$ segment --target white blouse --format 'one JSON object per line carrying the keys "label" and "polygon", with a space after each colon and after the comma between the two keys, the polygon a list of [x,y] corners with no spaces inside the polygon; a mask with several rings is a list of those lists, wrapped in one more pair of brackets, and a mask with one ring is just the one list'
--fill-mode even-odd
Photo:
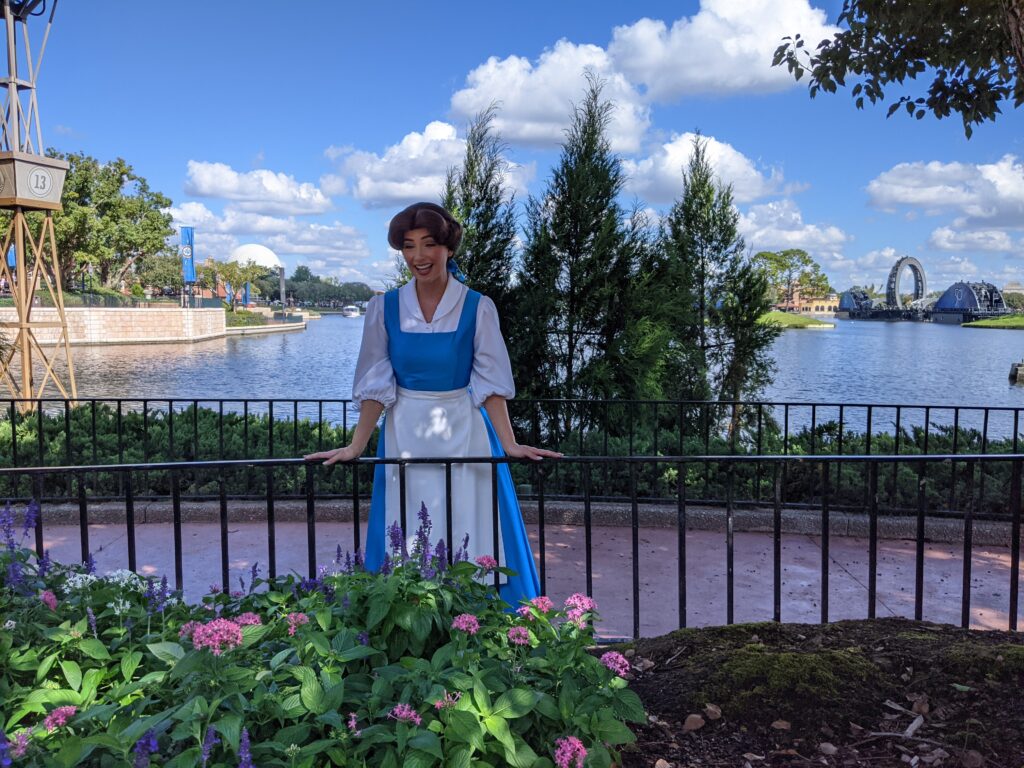
{"label": "white blouse", "polygon": [[[508,399],[514,398],[515,390],[510,361],[505,343],[501,334],[496,307],[490,298],[482,296],[477,309],[473,362],[469,385],[474,405],[479,406],[492,394]],[[367,305],[362,339],[353,382],[353,400],[358,408],[364,400],[376,400],[388,408],[396,401],[396,381],[388,351],[388,338],[384,320],[384,296],[374,296]],[[457,330],[468,287],[451,277],[430,323],[425,320],[416,295],[415,278],[399,289],[399,321],[402,331],[412,333],[448,333]]]}

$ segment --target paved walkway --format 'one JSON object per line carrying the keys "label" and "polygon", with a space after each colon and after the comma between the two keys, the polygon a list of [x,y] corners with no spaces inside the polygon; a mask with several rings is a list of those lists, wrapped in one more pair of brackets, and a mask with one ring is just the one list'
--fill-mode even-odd
{"label": "paved walkway", "polygon": [[[593,531],[594,594],[602,617],[598,630],[607,637],[632,635],[631,529],[623,527],[595,527]],[[657,636],[679,626],[677,607],[678,583],[675,529],[645,528],[640,532],[640,630],[642,636]],[[689,531],[687,535],[687,625],[692,626],[724,624],[726,620],[725,534],[719,532]],[[818,622],[820,615],[820,537],[804,534],[785,534],[782,540],[782,619],[788,622]],[[772,619],[772,537],[763,533],[735,533],[735,622],[764,621]],[[862,538],[833,536],[830,540],[830,619],[864,618],[867,614],[868,542]],[[1010,552],[1006,547],[984,546],[973,549],[971,623],[974,628],[1008,628]],[[960,624],[962,545],[929,543],[926,547],[924,618],[931,621]],[[914,616],[914,541],[883,539],[878,548],[878,616]],[[585,553],[583,528],[551,524],[546,527],[547,567],[547,594],[558,600],[585,588]],[[193,601],[221,580],[219,525],[208,523],[184,523],[183,527],[185,597]],[[137,557],[140,574],[174,578],[172,526],[157,522],[136,526]],[[232,584],[257,561],[266,574],[267,532],[265,523],[232,522],[228,532]],[[90,524],[90,545],[101,572],[127,566],[127,541],[124,525]],[[306,574],[306,527],[303,523],[283,522],[276,525],[277,571]],[[344,550],[352,549],[352,523],[322,522],[317,525],[318,563],[331,565],[338,545]],[[78,526],[47,525],[44,540],[56,561],[73,562],[80,558]],[[537,553],[537,528],[527,525]]]}

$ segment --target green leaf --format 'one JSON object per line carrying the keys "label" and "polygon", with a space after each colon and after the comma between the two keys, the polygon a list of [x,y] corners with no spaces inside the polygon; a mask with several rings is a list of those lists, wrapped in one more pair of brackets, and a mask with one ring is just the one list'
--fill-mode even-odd
{"label": "green leaf", "polygon": [[440,741],[437,735],[429,731],[421,731],[408,740],[407,745],[414,748],[421,750],[435,756],[440,760],[443,760],[443,754]]}
{"label": "green leaf", "polygon": [[270,662],[270,669],[276,671],[290,656],[295,650],[291,648],[287,648],[280,651],[274,655]]}
{"label": "green leaf", "polygon": [[243,638],[242,647],[247,648],[261,641],[273,628],[269,625],[247,625],[242,627],[242,632]]}
{"label": "green leaf", "polygon": [[462,746],[456,746],[448,750],[447,760],[445,764],[445,768],[471,768],[472,763],[470,750],[466,747]]}
{"label": "green leaf", "polygon": [[310,732],[310,726],[306,724],[296,724],[282,729],[278,731],[275,737],[276,740],[286,745],[295,744],[303,744],[308,739]]}
{"label": "green leaf", "polygon": [[515,752],[515,744],[505,719],[497,716],[489,716],[483,719],[484,725],[488,732],[492,735],[505,747],[507,751]]}
{"label": "green leaf", "polygon": [[314,632],[309,635],[310,644],[317,652],[320,656],[327,656],[331,654],[332,650],[326,635],[320,632]]}
{"label": "green leaf", "polygon": [[344,663],[371,656],[381,652],[371,647],[359,645],[337,653],[336,656],[337,661]]}
{"label": "green leaf", "polygon": [[139,651],[133,651],[122,656],[120,663],[120,668],[122,676],[126,682],[130,681],[135,671],[143,658],[143,654]]}
{"label": "green leaf", "polygon": [[41,682],[46,676],[58,658],[58,654],[56,652],[45,657],[36,670],[35,681],[37,683]]}
{"label": "green leaf", "polygon": [[64,740],[62,747],[55,757],[58,765],[68,768],[81,765],[84,760],[93,750],[94,746],[83,742],[78,736],[72,736]]}
{"label": "green leaf", "polygon": [[317,622],[323,631],[327,632],[330,628],[332,620],[332,612],[327,608],[316,611],[315,616]]}
{"label": "green leaf", "polygon": [[511,719],[522,717],[532,711],[538,698],[537,694],[530,690],[522,688],[514,688],[502,694],[493,705],[492,714]]}
{"label": "green leaf", "polygon": [[76,691],[80,690],[82,679],[82,672],[80,666],[75,662],[71,660],[60,661],[60,665],[69,686]]}
{"label": "green leaf", "polygon": [[159,643],[148,644],[147,647],[158,659],[172,665],[185,656],[185,650],[180,644],[172,642],[157,642]]}
{"label": "green leaf", "polygon": [[418,750],[412,750],[404,753],[402,757],[402,764],[403,768],[431,768],[437,763],[432,755]]}
{"label": "green leaf", "polygon": [[303,705],[309,710],[315,714],[321,714],[325,712],[327,708],[326,703],[326,697],[323,688],[318,680],[314,677],[304,680],[300,688],[300,699]]}
{"label": "green leaf", "polygon": [[637,723],[645,723],[647,720],[646,714],[639,696],[633,691],[628,689],[624,689],[616,692],[613,702],[613,707],[615,712],[618,717]]}
{"label": "green leaf", "polygon": [[472,693],[474,702],[482,715],[486,716],[491,713],[491,701],[489,693],[486,687],[479,678],[475,678]]}
{"label": "green leaf", "polygon": [[483,733],[483,727],[476,715],[471,712],[460,710],[449,710],[447,716],[448,724],[445,732],[446,738],[466,743],[482,752],[485,747]]}
{"label": "green leaf", "polygon": [[593,716],[591,727],[592,733],[597,741],[613,745],[635,742],[635,736],[626,725],[610,716],[610,710],[605,709]]}
{"label": "green leaf", "polygon": [[387,616],[390,611],[391,607],[390,601],[380,599],[373,602],[370,607],[367,617],[367,631],[371,630],[375,627]]}
{"label": "green leaf", "polygon": [[228,713],[223,716],[215,725],[217,731],[221,733],[226,743],[233,751],[237,751],[241,734],[242,720],[239,715],[232,713]]}
{"label": "green leaf", "polygon": [[85,655],[97,660],[109,660],[111,657],[105,645],[99,640],[95,638],[83,638],[79,644],[79,650]]}

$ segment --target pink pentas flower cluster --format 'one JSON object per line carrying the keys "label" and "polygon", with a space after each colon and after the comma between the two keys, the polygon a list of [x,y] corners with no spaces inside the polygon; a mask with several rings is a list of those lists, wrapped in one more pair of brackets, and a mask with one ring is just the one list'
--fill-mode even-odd
{"label": "pink pentas flower cluster", "polygon": [[585,628],[586,623],[583,617],[588,613],[593,613],[597,608],[596,602],[592,598],[580,593],[575,593],[565,600],[566,616],[568,621],[574,624],[581,629]]}
{"label": "pink pentas flower cluster", "polygon": [[347,720],[347,728],[351,731],[353,736],[357,737],[361,735],[361,730],[357,726],[357,716],[355,712],[349,712]]}
{"label": "pink pentas flower cluster", "polygon": [[610,651],[603,654],[600,658],[601,663],[612,672],[621,677],[625,677],[632,670],[628,659],[620,653],[614,651]]}
{"label": "pink pentas flower cluster", "polygon": [[466,613],[467,614],[461,614],[455,617],[450,628],[463,631],[470,635],[474,635],[478,632],[480,627],[478,619],[475,615]]}
{"label": "pink pentas flower cluster", "polygon": [[528,605],[522,605],[517,609],[517,613],[525,618],[529,621],[533,621],[535,617],[531,606],[541,613],[544,614],[548,613],[554,609],[554,604],[552,600],[545,596],[539,596],[530,600]]}
{"label": "pink pentas flower cluster", "polygon": [[191,639],[193,633],[196,628],[202,626],[201,622],[193,621],[189,621],[182,625],[179,629],[178,633],[179,639]]}
{"label": "pink pentas flower cluster", "polygon": [[252,612],[246,612],[233,619],[235,623],[241,626],[258,625],[262,625],[261,617],[257,614]]}
{"label": "pink pentas flower cluster", "polygon": [[402,703],[395,706],[389,715],[389,717],[402,722],[412,723],[418,726],[422,724],[422,718],[411,705]]}
{"label": "pink pentas flower cluster", "polygon": [[440,699],[433,704],[436,710],[440,711],[447,708],[453,708],[462,696],[460,692],[449,693],[446,689],[444,698]]}
{"label": "pink pentas flower cluster", "polygon": [[529,635],[529,631],[526,627],[520,626],[514,626],[508,630],[507,635],[509,642],[516,645],[529,645],[530,641]]}
{"label": "pink pentas flower cluster", "polygon": [[45,590],[40,593],[39,597],[40,601],[52,611],[56,611],[58,602],[54,593],[50,590]]}
{"label": "pink pentas flower cluster", "polygon": [[586,758],[587,751],[580,740],[576,737],[572,736],[558,739],[555,743],[555,763],[558,768],[583,768],[584,762]]}
{"label": "pink pentas flower cluster", "polygon": [[14,740],[11,744],[11,755],[16,758],[20,758],[24,756],[30,743],[31,733],[29,730],[23,730],[14,735]]}
{"label": "pink pentas flower cluster", "polygon": [[193,628],[191,641],[196,649],[207,648],[216,656],[220,656],[225,650],[230,650],[241,645],[243,640],[241,628],[238,624],[228,619],[218,618]]}
{"label": "pink pentas flower cluster", "polygon": [[77,707],[73,705],[66,705],[55,708],[44,720],[44,726],[48,732],[52,732],[58,728],[62,727],[77,713]]}
{"label": "pink pentas flower cluster", "polygon": [[493,556],[487,555],[482,555],[474,559],[475,561],[480,567],[486,571],[495,570],[498,566],[498,562]]}
{"label": "pink pentas flower cluster", "polygon": [[289,624],[288,632],[289,636],[294,636],[298,627],[309,623],[309,618],[305,613],[295,612],[287,615],[287,620]]}

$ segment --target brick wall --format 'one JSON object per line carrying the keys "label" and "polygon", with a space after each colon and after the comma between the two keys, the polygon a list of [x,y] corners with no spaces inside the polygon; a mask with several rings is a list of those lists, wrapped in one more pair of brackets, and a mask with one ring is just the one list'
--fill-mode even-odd
{"label": "brick wall", "polygon": [[[65,308],[71,345],[89,345],[135,343],[192,342],[215,338],[225,335],[225,312],[221,309],[182,309],[174,307],[160,308]],[[31,321],[55,322],[60,320],[57,310],[50,308],[32,308]],[[34,332],[41,345],[54,345],[58,338],[59,328],[39,328]],[[0,308],[0,322],[17,322],[17,317],[14,308]],[[15,329],[7,328],[6,335],[13,340]]]}

